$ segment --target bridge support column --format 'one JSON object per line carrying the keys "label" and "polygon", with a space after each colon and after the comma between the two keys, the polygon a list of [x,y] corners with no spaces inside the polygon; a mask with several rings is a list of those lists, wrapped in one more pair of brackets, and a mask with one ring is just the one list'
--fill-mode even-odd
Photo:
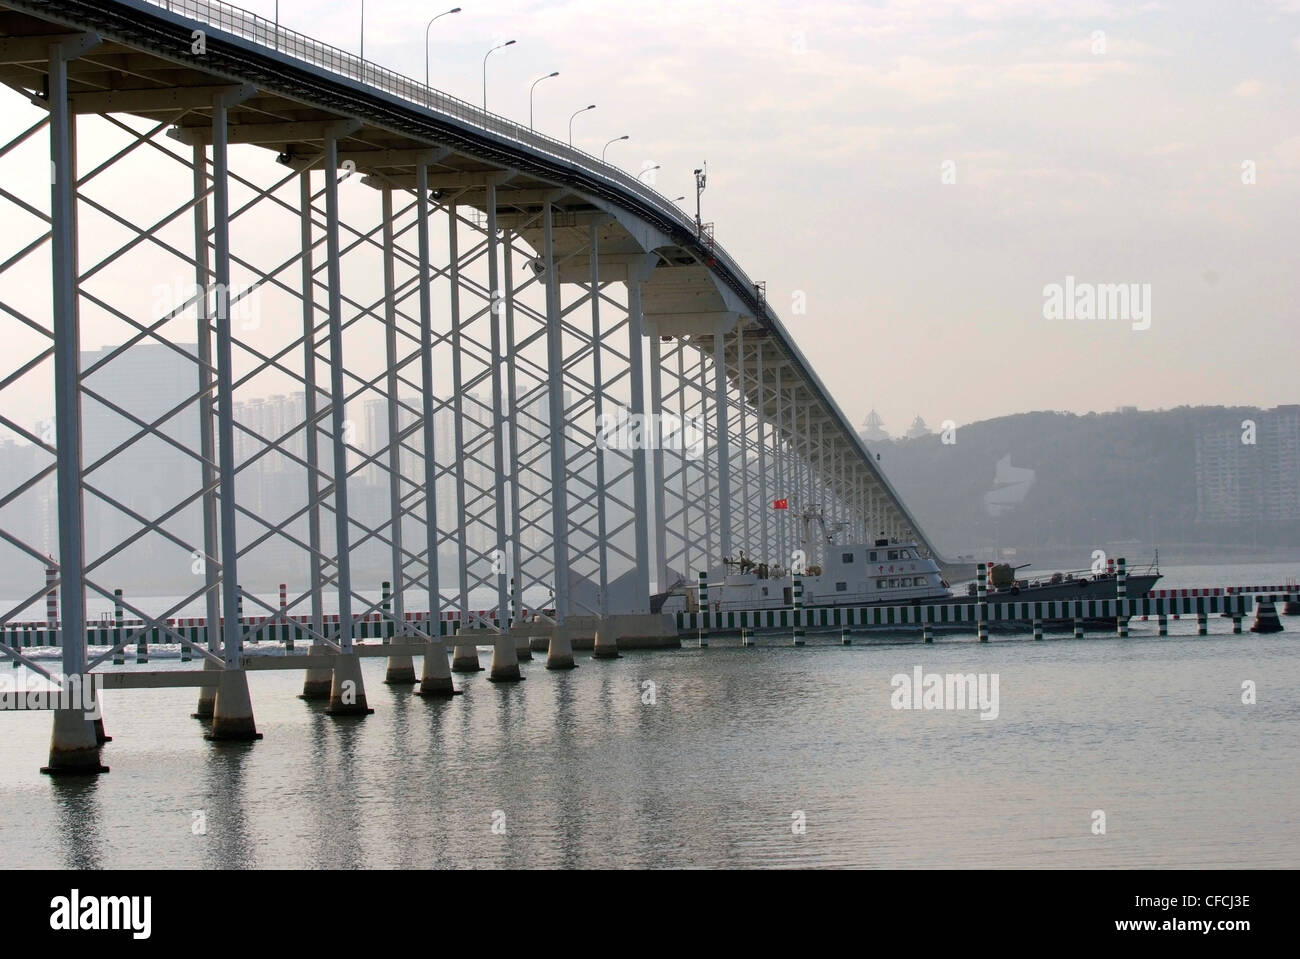
{"label": "bridge support column", "polygon": [[[322,557],[322,541],[320,515],[321,485],[319,430],[317,412],[320,397],[316,377],[317,356],[315,290],[312,250],[312,197],[310,171],[305,169],[299,177],[300,228],[304,382],[305,450],[308,505],[307,517],[308,523],[310,613],[313,636],[308,654],[315,656],[331,654],[334,650],[319,639],[324,633]],[[333,673],[331,668],[306,669],[300,698],[309,701],[328,701]]]}
{"label": "bridge support column", "polygon": [[[634,537],[636,561],[636,612],[649,612],[649,580],[650,572],[646,445],[644,441],[637,444],[632,451],[634,511]],[[629,266],[627,283],[630,391],[634,422],[643,423],[643,441],[647,436],[644,428],[646,411],[644,373],[642,285],[641,267]],[[603,604],[602,612],[608,613]]]}
{"label": "bridge support column", "polygon": [[338,140],[341,128],[337,125],[327,131],[323,142],[325,186],[330,362],[330,401],[332,432],[333,479],[339,633],[340,652],[334,663],[329,704],[325,712],[337,716],[370,714],[359,662],[353,651],[354,629],[350,567],[350,531],[346,429],[346,397],[343,354],[338,182]]}
{"label": "bridge support column", "polygon": [[439,534],[437,525],[435,439],[434,425],[437,407],[434,391],[432,351],[433,347],[429,215],[428,166],[433,154],[420,156],[416,166],[417,235],[419,270],[418,296],[420,317],[420,361],[421,381],[425,535],[424,554],[430,618],[426,626],[431,639],[424,656],[419,694],[426,696],[449,696],[458,693],[453,684],[441,635],[442,624],[438,558]]}
{"label": "bridge support column", "polygon": [[[385,603],[384,620],[391,616],[393,639],[404,639],[406,631],[405,608],[403,530],[404,511],[402,507],[401,440],[397,343],[397,319],[392,189],[382,189],[385,346],[387,371],[387,424],[391,560],[391,607]],[[390,685],[414,685],[416,681],[413,659],[410,655],[388,656],[384,683]]]}
{"label": "bridge support column", "polygon": [[[551,434],[550,455],[553,557],[556,638],[569,643],[561,628],[569,614],[569,564],[567,482],[568,478],[563,394],[564,374],[562,329],[559,283],[555,268],[553,228],[553,205],[549,196],[543,206],[543,254],[547,319],[548,390],[549,418]],[[552,666],[549,654],[547,668],[565,668]],[[571,646],[566,654],[571,662]],[[564,659],[561,651],[559,661]]]}
{"label": "bridge support column", "polygon": [[213,740],[251,740],[261,738],[256,728],[241,656],[243,633],[240,592],[237,574],[237,555],[232,341],[230,306],[229,192],[228,183],[227,128],[228,110],[253,94],[252,88],[244,87],[215,96],[212,113],[213,219],[215,299],[218,463],[219,469],[219,517],[222,607],[222,650],[225,666],[219,681],[213,709],[212,726],[207,738]]}
{"label": "bridge support column", "polygon": [[718,561],[732,554],[732,528],[729,421],[728,382],[726,372],[725,334],[719,330],[713,334],[715,425],[717,441],[719,552]]}
{"label": "bridge support column", "polygon": [[[50,111],[51,199],[51,241],[55,414],[56,486],[58,505],[59,595],[63,613],[60,624],[63,677],[86,677],[85,563],[81,441],[80,346],[77,281],[76,172],[72,154],[75,121],[68,102],[67,63],[98,41],[76,38],[50,46],[48,86]],[[48,765],[41,771],[53,775],[107,772],[99,758],[99,736],[83,709],[55,709]]]}
{"label": "bridge support column", "polygon": [[[495,567],[497,582],[497,623],[510,647],[508,656],[499,637],[495,645],[490,678],[496,681],[520,678],[514,640],[509,633],[511,622],[511,600],[508,575],[512,568],[507,565],[506,487],[508,470],[504,443],[507,430],[506,403],[502,373],[502,365],[506,358],[503,352],[499,299],[501,295],[499,274],[496,184],[490,181],[487,187],[487,237],[490,307],[488,318],[490,326],[490,347],[492,355],[491,386],[493,398],[492,442],[496,546]],[[502,658],[501,673],[497,674],[499,654]],[[512,396],[509,400],[512,406],[516,398]]]}
{"label": "bridge support column", "polygon": [[656,328],[648,332],[649,345],[650,389],[653,445],[652,454],[654,515],[655,519],[656,591],[662,593],[672,585],[670,581],[667,552],[667,525],[665,495],[665,466],[663,446],[663,411],[661,342]]}

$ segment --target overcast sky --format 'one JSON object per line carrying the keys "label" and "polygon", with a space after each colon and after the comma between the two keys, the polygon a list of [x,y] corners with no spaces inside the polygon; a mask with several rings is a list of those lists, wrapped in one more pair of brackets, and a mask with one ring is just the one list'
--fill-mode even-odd
{"label": "overcast sky", "polygon": [[[530,80],[556,69],[562,75],[537,87],[537,125],[563,138],[571,111],[594,101],[598,109],[576,121],[577,143],[595,153],[613,136],[632,135],[608,154],[630,171],[659,162],[658,186],[667,196],[693,195],[691,169],[706,158],[711,172],[703,210],[720,240],[767,290],[799,344],[847,413],[859,423],[873,405],[897,433],[919,412],[933,425],[1035,409],[1100,410],[1202,403],[1273,404],[1296,401],[1300,277],[1300,0],[1144,3],[995,0],[858,3],[551,0],[542,3],[465,0],[463,12],[437,20],[431,32],[432,82],[474,103],[482,99],[482,56],[495,40],[518,40],[488,61],[489,107],[526,122]],[[1047,320],[1043,315],[1045,285],[1078,282],[1151,284],[1150,329],[1125,320]],[[423,21],[444,6],[368,0],[366,56],[413,76],[423,75]],[[358,45],[360,3],[281,1],[283,23],[352,50]],[[806,314],[794,314],[795,290],[806,294]],[[272,0],[245,5],[272,15]]]}
{"label": "overcast sky", "polygon": [[[527,123],[529,83],[554,69],[562,75],[537,87],[537,126],[564,139],[571,112],[594,101],[598,108],[576,120],[576,143],[595,154],[616,135],[608,157],[630,171],[661,163],[656,186],[670,198],[693,193],[692,168],[709,161],[704,218],[753,279],[767,281],[769,298],[832,393],[855,424],[874,406],[896,435],[919,413],[933,426],[1035,409],[1088,410],[1223,403],[1271,405],[1296,401],[1300,229],[1300,0],[1140,3],[995,0],[858,3],[551,0],[536,2],[463,1],[465,10],[432,24],[432,84],[474,103],[482,100],[483,55],[496,41],[518,40],[488,62],[488,106]],[[425,22],[444,5],[371,0],[366,5],[366,58],[422,78]],[[1045,319],[1045,286],[1077,282],[1150,284],[1149,330],[1124,319]],[[354,52],[358,47],[361,3],[280,0],[281,23]],[[244,0],[241,6],[271,17],[275,0]]]}

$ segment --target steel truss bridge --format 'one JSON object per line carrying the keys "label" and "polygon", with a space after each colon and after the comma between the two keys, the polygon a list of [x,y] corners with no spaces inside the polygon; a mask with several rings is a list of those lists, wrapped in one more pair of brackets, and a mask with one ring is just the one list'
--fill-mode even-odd
{"label": "steel truss bridge", "polygon": [[[87,673],[87,600],[112,601],[114,573],[146,543],[196,572],[192,591],[159,604],[121,600],[134,622],[185,643],[168,621],[198,602],[210,623],[204,665],[242,679],[240,615],[283,616],[286,611],[239,587],[239,568],[267,550],[289,551],[306,571],[290,592],[287,615],[307,617],[315,650],[348,654],[361,617],[391,617],[393,634],[415,644],[438,634],[407,614],[422,604],[492,630],[529,605],[553,605],[556,617],[648,612],[651,595],[739,553],[785,564],[800,542],[794,514],[814,507],[850,541],[911,536],[938,556],[756,285],[703,226],[642,181],[569,146],[226,4],[196,0],[0,0],[0,73],[11,136],[0,148],[0,179],[6,238],[0,265],[0,314],[7,350],[0,395],[54,395],[53,428],[40,431],[0,401],[0,424],[31,452],[29,473],[8,476],[0,498],[0,537],[30,573],[9,583],[19,602],[0,612],[0,628],[55,595],[65,675]],[[128,359],[147,346],[190,372],[185,395],[161,409],[130,398],[150,392]],[[159,448],[189,464],[184,494],[143,507],[130,491]],[[239,399],[265,392],[301,392],[300,416],[266,426],[235,415]],[[294,480],[293,506],[271,516],[252,479],[271,464]],[[360,549],[383,550],[393,590],[386,603],[353,573]],[[37,489],[52,482],[57,509],[37,533],[5,517],[30,514]],[[57,721],[52,767],[86,745]],[[89,350],[82,324],[120,329],[120,344]],[[382,435],[378,445],[358,439],[356,416],[365,408]],[[159,308],[150,288],[194,289]],[[471,594],[495,596],[493,614],[474,614]],[[90,407],[115,430],[88,430]],[[357,506],[378,484],[382,509]],[[454,573],[440,573],[437,555],[455,554]],[[222,678],[216,697],[239,698]]]}

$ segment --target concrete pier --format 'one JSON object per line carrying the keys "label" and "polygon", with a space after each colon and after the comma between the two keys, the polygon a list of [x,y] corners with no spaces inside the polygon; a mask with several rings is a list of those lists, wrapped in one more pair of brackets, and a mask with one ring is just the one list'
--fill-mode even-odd
{"label": "concrete pier", "polygon": [[[329,668],[308,668],[305,674],[303,688],[299,698],[309,701],[325,701],[329,699],[333,678],[333,670]],[[311,656],[334,654],[334,650],[323,644],[313,642],[309,651]]]}
{"label": "concrete pier", "polygon": [[[477,649],[478,637],[485,641],[496,634],[486,629],[461,626],[457,628],[456,633],[457,641],[454,646],[451,667],[452,671],[466,673],[482,671]],[[462,636],[470,640],[462,643]]]}
{"label": "concrete pier", "polygon": [[463,691],[455,689],[449,665],[445,642],[439,641],[427,644],[428,651],[423,658],[422,674],[417,694],[425,697],[448,698],[461,693]]}
{"label": "concrete pier", "polygon": [[55,709],[48,765],[40,768],[42,773],[54,776],[77,775],[88,775],[108,772],[109,768],[100,762],[100,743],[96,734],[93,721],[88,719],[83,709]]}
{"label": "concrete pier", "polygon": [[[209,687],[200,687],[196,711],[192,714],[192,718],[208,721],[212,720],[216,694],[216,685]],[[214,671],[221,669],[210,660],[205,658],[203,662],[203,669]]]}
{"label": "concrete pier", "polygon": [[417,678],[412,657],[407,654],[388,657],[384,683],[388,685],[413,685],[417,683]]}
{"label": "concrete pier", "polygon": [[577,668],[573,655],[573,649],[565,629],[560,626],[552,628],[552,634],[550,639],[546,666],[547,670],[561,670]]}
{"label": "concrete pier", "polygon": [[517,653],[517,638],[507,632],[497,636],[494,642],[489,681],[494,682],[518,682],[524,680],[519,667]]}
{"label": "concrete pier", "polygon": [[328,715],[339,716],[354,716],[367,715],[374,712],[368,705],[364,686],[359,657],[353,654],[343,654],[336,657],[330,694],[329,704],[325,711]]}
{"label": "concrete pier", "polygon": [[226,669],[221,671],[216,693],[211,729],[205,738],[215,741],[249,741],[261,739],[262,735],[256,729],[247,680],[247,673],[242,669]]}
{"label": "concrete pier", "polygon": [[593,643],[593,659],[603,660],[620,658],[616,628],[612,617],[602,619],[597,627]]}

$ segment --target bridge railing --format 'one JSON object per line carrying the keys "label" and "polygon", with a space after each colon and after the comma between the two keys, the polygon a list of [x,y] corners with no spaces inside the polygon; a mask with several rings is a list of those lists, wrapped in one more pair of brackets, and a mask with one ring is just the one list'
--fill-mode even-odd
{"label": "bridge railing", "polygon": [[[144,0],[144,2],[175,12],[311,64],[397,96],[412,103],[505,138],[575,166],[630,191],[669,220],[692,233],[697,225],[691,216],[644,181],[584,151],[395,72],[219,0]],[[714,245],[710,237],[711,252],[736,276],[753,288],[753,282],[720,245]]]}

